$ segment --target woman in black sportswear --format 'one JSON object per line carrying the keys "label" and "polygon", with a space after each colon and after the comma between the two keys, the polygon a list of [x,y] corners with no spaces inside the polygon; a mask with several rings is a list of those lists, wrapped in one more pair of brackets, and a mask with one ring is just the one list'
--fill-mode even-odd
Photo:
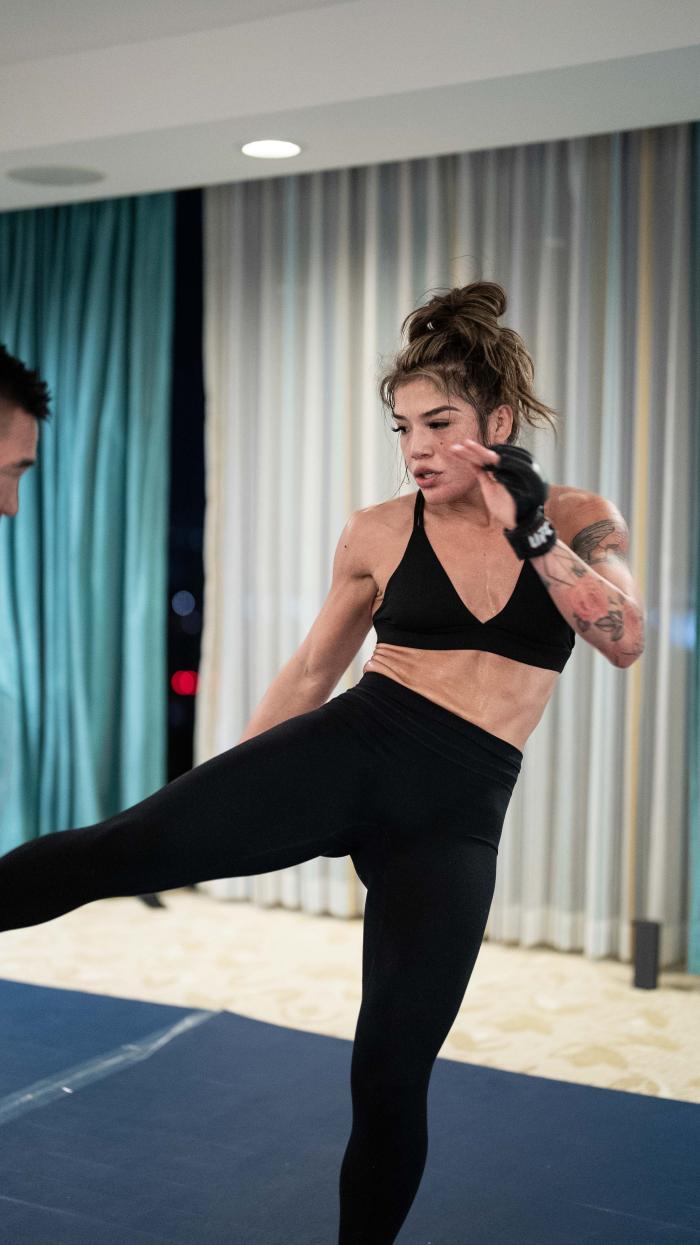
{"label": "woman in black sportswear", "polygon": [[[391,1245],[419,1189],[427,1152],[427,1093],[432,1067],[460,1007],[480,947],[493,895],[498,847],[505,813],[520,770],[524,743],[543,712],[579,633],[617,666],[630,665],[643,650],[643,614],[624,558],[628,536],[625,521],[611,502],[582,490],[548,485],[530,454],[515,444],[523,418],[533,424],[554,414],[532,394],[532,362],[517,334],[496,322],[507,306],[503,289],[492,282],[477,282],[433,298],[409,317],[408,342],[379,388],[419,491],[351,514],[337,545],[330,593],[305,641],[269,687],[239,744],[188,772],[133,807],[92,826],[63,831],[23,845],[0,859],[0,930],[39,924],[99,898],[157,892],[213,878],[253,875],[294,865],[315,857],[350,855],[367,891],[363,938],[362,995],[351,1064],[353,1124],[340,1171],[339,1245]],[[328,699],[373,624],[379,641],[356,687]]]}

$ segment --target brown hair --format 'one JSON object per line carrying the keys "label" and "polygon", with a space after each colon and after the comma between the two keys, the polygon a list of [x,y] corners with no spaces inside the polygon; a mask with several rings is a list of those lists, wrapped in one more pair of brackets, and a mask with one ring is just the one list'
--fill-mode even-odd
{"label": "brown hair", "polygon": [[445,294],[438,294],[407,316],[401,327],[402,334],[408,324],[408,343],[394,358],[390,371],[381,378],[379,390],[382,403],[393,412],[395,392],[398,386],[420,376],[428,378],[449,397],[457,396],[471,404],[477,413],[480,440],[486,444],[488,415],[498,405],[509,404],[513,412],[513,426],[506,443],[517,442],[522,419],[534,426],[548,421],[557,436],[556,420],[558,413],[541,402],[533,392],[534,364],[519,334],[510,328],[498,326],[497,320],[506,310],[507,300],[504,288],[495,282],[476,281],[463,287],[456,287]]}

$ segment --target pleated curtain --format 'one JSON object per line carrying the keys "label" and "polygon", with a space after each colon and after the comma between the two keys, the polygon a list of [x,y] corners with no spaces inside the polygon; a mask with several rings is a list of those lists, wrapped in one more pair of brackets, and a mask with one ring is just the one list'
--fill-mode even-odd
{"label": "pleated curtain", "polygon": [[167,782],[167,585],[171,335],[173,306],[174,202],[171,195],[157,195],[0,214],[0,342],[46,379],[52,392],[52,420],[40,425],[38,463],[21,481],[19,514],[0,523],[0,853],[38,835],[91,824],[139,801]]}
{"label": "pleated curtain", "polygon": [[[700,579],[700,514],[696,508],[692,521],[692,531],[694,538],[693,610],[687,617],[686,640],[692,647],[693,659],[689,694],[690,708],[687,738],[687,766],[689,811],[688,878],[688,971],[700,975],[700,611],[698,607]],[[700,340],[700,123],[692,127],[690,252],[688,270],[691,292],[690,316],[692,351],[690,387],[690,416],[695,433],[694,474],[696,496],[700,473],[700,351],[697,346]]]}
{"label": "pleated curtain", "polygon": [[[616,669],[581,637],[539,725],[526,745],[523,767],[503,828],[496,890],[486,934],[491,940],[630,959],[634,917],[662,922],[661,963],[674,964],[686,956],[690,894],[688,792],[696,587],[696,425],[690,388],[698,341],[692,342],[692,189],[698,157],[698,126],[689,124],[234,184],[205,191],[205,332],[207,499],[205,542],[205,617],[195,742],[198,763],[235,744],[270,682],[305,637],[329,589],[333,551],[350,512],[414,489],[378,398],[377,381],[399,347],[402,318],[431,293],[480,278],[500,281],[509,296],[504,322],[520,331],[535,362],[535,391],[562,414],[558,441],[548,430],[525,430],[521,438],[552,481],[598,492],[618,504],[631,530],[630,564],[648,611],[646,652],[629,670]],[[318,859],[282,872],[209,884],[213,894],[349,917],[362,911],[365,893],[349,859]],[[376,638],[372,630],[333,695],[357,683]]]}

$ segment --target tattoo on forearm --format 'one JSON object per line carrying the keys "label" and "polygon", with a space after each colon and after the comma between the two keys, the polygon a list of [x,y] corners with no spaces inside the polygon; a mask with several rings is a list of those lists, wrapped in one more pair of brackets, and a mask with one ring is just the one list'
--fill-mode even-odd
{"label": "tattoo on forearm", "polygon": [[617,641],[621,639],[624,633],[623,611],[611,609],[607,614],[593,620],[582,619],[574,610],[574,617],[578,629],[583,634],[593,626],[604,632],[609,633],[612,640]]}
{"label": "tattoo on forearm", "polygon": [[[590,575],[586,567],[582,567],[577,561],[571,558],[568,551],[556,545],[541,559],[545,573],[545,584],[548,588],[552,583],[557,583],[563,586],[570,586],[575,579],[581,579]],[[574,576],[574,580],[565,577],[567,572]]]}
{"label": "tattoo on forearm", "polygon": [[[579,545],[577,550],[559,543],[539,560],[538,569],[546,588],[559,586],[569,588],[568,605],[572,612],[573,624],[581,636],[590,633],[591,641],[596,632],[615,644],[615,659],[640,656],[645,646],[636,634],[637,622],[624,608],[630,603],[627,597],[589,567],[616,557],[624,558],[624,542],[621,529],[608,520],[594,524],[580,532],[573,543]],[[619,646],[623,639],[629,646],[626,650]],[[588,563],[587,567],[582,565],[584,558]]]}
{"label": "tattoo on forearm", "polygon": [[581,559],[591,565],[610,560],[610,555],[624,557],[628,541],[628,532],[625,525],[617,524],[611,520],[605,519],[589,525],[576,534],[571,541],[571,548]]}

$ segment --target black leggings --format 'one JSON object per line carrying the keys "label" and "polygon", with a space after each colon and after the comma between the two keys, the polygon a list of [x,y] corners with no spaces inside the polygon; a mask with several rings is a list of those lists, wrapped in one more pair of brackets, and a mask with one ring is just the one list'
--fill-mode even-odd
{"label": "black leggings", "polygon": [[362,996],[351,1061],[352,1129],[341,1167],[339,1245],[391,1245],[415,1198],[427,1156],[427,1091],[433,1064],[459,1010],[481,943],[493,895],[498,847],[503,821],[523,757],[517,748],[383,675],[367,671],[357,685],[314,710],[289,719],[198,766],[134,806],[95,825],[44,836],[19,847],[0,859],[0,930],[39,924],[96,899],[158,892],[209,879],[260,874],[323,856],[349,856],[367,889],[363,937]]}

